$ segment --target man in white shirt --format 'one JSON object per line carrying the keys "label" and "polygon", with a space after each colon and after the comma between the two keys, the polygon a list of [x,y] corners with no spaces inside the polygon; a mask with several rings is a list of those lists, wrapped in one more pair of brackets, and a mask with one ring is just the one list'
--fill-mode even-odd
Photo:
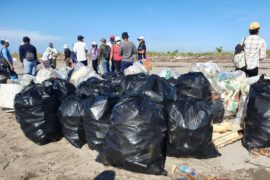
{"label": "man in white shirt", "polygon": [[259,62],[265,59],[266,57],[266,41],[263,39],[259,37],[260,24],[257,22],[252,22],[249,27],[249,31],[250,35],[243,39],[242,42],[242,43],[244,47],[246,62],[247,66],[245,72],[248,77],[257,76],[258,74]]}
{"label": "man in white shirt", "polygon": [[47,57],[50,63],[51,67],[56,68],[57,62],[56,62],[58,55],[58,51],[53,47],[53,43],[51,42],[50,41],[49,46],[46,50],[48,56]]}
{"label": "man in white shirt", "polygon": [[88,65],[87,60],[87,49],[88,49],[86,44],[87,43],[83,42],[84,37],[80,35],[77,38],[78,40],[79,41],[75,43],[73,49],[74,53],[76,54],[77,60],[77,61],[82,63],[86,66]]}

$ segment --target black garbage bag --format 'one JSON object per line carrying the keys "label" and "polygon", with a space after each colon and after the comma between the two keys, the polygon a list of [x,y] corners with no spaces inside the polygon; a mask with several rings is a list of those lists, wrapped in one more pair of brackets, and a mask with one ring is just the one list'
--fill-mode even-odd
{"label": "black garbage bag", "polygon": [[200,72],[189,72],[189,73],[181,75],[177,80],[175,87],[176,87],[177,91],[177,95],[179,99],[182,98],[186,98],[188,97],[198,99],[210,99],[211,97],[211,86],[209,82],[205,76]]}
{"label": "black garbage bag", "polygon": [[167,155],[171,156],[180,157],[193,157],[201,159],[202,158],[211,158],[219,156],[219,154],[212,142],[212,134],[213,130],[211,125],[212,119],[211,107],[209,105],[206,101],[199,101],[192,99],[181,99],[173,103],[168,106],[168,112],[169,116],[168,129]]}
{"label": "black garbage bag", "polygon": [[76,90],[76,96],[82,99],[91,96],[103,95],[106,96],[111,96],[115,93],[111,86],[110,87],[110,83],[104,80],[101,80],[95,77],[91,77],[93,78],[89,78],[88,80],[81,83],[80,84]]}
{"label": "black garbage bag", "polygon": [[123,72],[111,72],[107,73],[101,76],[105,79],[105,80],[109,82],[110,86],[117,92],[120,93],[122,91],[121,82],[123,78],[124,80],[124,76],[125,77]]}
{"label": "black garbage bag", "polygon": [[211,106],[212,113],[213,115],[213,123],[219,123],[223,122],[225,111],[223,103],[223,101],[219,99],[220,100],[214,100],[210,102]]}
{"label": "black garbage bag", "polygon": [[167,80],[169,81],[168,82],[173,86],[175,86],[177,81],[177,79],[171,78]]}
{"label": "black garbage bag", "polygon": [[105,142],[102,153],[100,153],[100,159],[105,163],[131,171],[149,174],[162,175],[166,175],[166,171],[164,169],[164,165],[166,156],[165,151],[166,144],[165,139],[167,124],[164,114],[164,106],[149,99],[149,98],[137,96],[131,96],[121,99],[113,109],[112,116],[112,125],[106,135]]}
{"label": "black garbage bag", "polygon": [[83,118],[84,128],[86,136],[86,140],[90,149],[97,150],[99,153],[101,150],[105,140],[105,136],[111,125],[111,114],[113,107],[116,103],[115,99],[107,96],[101,96],[103,95],[99,96],[91,96],[88,98],[82,101],[83,107]]}
{"label": "black garbage bag", "polygon": [[243,140],[242,142],[244,147],[249,150],[255,148],[263,148],[270,147],[270,110],[269,112],[270,106],[270,80],[266,79],[262,76],[258,82],[252,85],[251,85],[249,93],[249,99],[247,107],[247,114],[245,119],[244,120],[244,133]]}
{"label": "black garbage bag", "polygon": [[74,95],[76,90],[75,86],[66,80],[61,79],[57,79],[51,78],[49,79],[44,81],[42,84],[44,86],[45,90],[48,94],[54,94],[56,96],[57,100],[58,107],[59,106],[60,106],[62,102],[66,97],[70,95]]}
{"label": "black garbage bag", "polygon": [[139,95],[140,93],[142,94],[149,97],[152,100],[156,102],[168,102],[175,101],[177,97],[176,94],[176,89],[164,78],[162,78],[156,75],[151,75],[146,81],[142,87],[138,91]]}
{"label": "black garbage bag", "polygon": [[140,74],[136,74],[125,76],[123,80],[122,78],[121,84],[122,90],[121,94],[136,94],[138,91],[144,84],[148,78],[148,77],[149,76],[142,73],[138,73]]}
{"label": "black garbage bag", "polygon": [[59,108],[58,115],[60,123],[61,121],[62,127],[62,131],[64,136],[71,144],[77,148],[81,148],[85,143],[85,135],[83,126],[82,111],[82,106],[80,102],[74,95],[69,95],[71,96],[66,97]]}
{"label": "black garbage bag", "polygon": [[61,125],[57,118],[57,113],[58,109],[56,97],[47,93],[42,85],[32,84],[23,89],[22,91],[15,96],[14,106],[15,110],[16,117],[20,124],[23,131],[26,136],[35,143],[40,145],[44,145],[61,139],[62,135],[61,130]]}

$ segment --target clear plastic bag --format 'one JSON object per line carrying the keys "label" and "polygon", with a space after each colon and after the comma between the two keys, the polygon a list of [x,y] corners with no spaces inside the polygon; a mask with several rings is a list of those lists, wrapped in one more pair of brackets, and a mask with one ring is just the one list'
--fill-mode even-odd
{"label": "clear plastic bag", "polygon": [[211,62],[207,62],[205,63],[197,63],[192,65],[190,71],[193,72],[201,72],[206,76],[211,77],[215,77],[218,72],[219,74],[220,70],[217,64]]}
{"label": "clear plastic bag", "polygon": [[180,73],[179,73],[174,70],[170,68],[165,68],[167,69],[163,69],[158,75],[161,77],[163,77],[168,80],[172,78],[177,79],[180,75]]}
{"label": "clear plastic bag", "polygon": [[19,78],[17,82],[19,84],[23,86],[28,86],[31,82],[36,80],[36,77],[28,74],[25,74]]}
{"label": "clear plastic bag", "polygon": [[35,83],[40,84],[42,84],[42,82],[48,79],[52,78],[56,78],[56,74],[54,70],[51,68],[41,68],[38,72],[36,76],[36,78]]}

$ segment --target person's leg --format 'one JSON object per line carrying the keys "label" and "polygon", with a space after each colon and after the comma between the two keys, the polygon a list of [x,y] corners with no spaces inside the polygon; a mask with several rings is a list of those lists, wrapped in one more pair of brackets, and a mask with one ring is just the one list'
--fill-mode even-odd
{"label": "person's leg", "polygon": [[24,59],[23,61],[24,71],[25,74],[28,74],[32,75],[31,66],[31,62],[28,61]]}
{"label": "person's leg", "polygon": [[121,61],[115,61],[114,63],[115,67],[115,71],[118,72],[122,71],[121,70]]}
{"label": "person's leg", "polygon": [[56,68],[57,66],[57,64],[56,59],[52,59],[53,68]]}
{"label": "person's leg", "polygon": [[102,64],[103,74],[104,74],[108,72],[107,69],[107,65],[106,60],[102,60],[101,62]]}
{"label": "person's leg", "polygon": [[133,65],[133,63],[132,62],[122,61],[121,64],[121,71],[123,71],[129,67]]}
{"label": "person's leg", "polygon": [[111,62],[111,71],[114,72],[115,72],[115,61],[113,59]]}
{"label": "person's leg", "polygon": [[79,61],[83,64],[85,65],[83,66],[87,66],[87,60],[83,61]]}
{"label": "person's leg", "polygon": [[32,63],[31,61],[31,73],[34,77],[36,73],[37,64],[37,61],[33,61]]}
{"label": "person's leg", "polygon": [[110,62],[108,61],[106,61],[106,64],[107,72],[111,72],[110,67]]}
{"label": "person's leg", "polygon": [[92,66],[96,73],[98,74],[98,62],[97,61],[99,60],[92,60]]}

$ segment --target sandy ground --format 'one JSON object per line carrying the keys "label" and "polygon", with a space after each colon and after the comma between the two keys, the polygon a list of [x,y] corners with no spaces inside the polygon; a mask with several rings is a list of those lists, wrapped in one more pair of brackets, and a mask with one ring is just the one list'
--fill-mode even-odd
{"label": "sandy ground", "polygon": [[[168,172],[168,176],[157,176],[135,173],[111,167],[106,167],[95,161],[97,153],[91,150],[85,145],[81,149],[77,149],[70,145],[64,138],[60,141],[43,146],[36,145],[26,138],[21,130],[19,125],[16,121],[13,113],[6,113],[0,110],[0,118],[1,122],[0,129],[0,179],[7,180],[55,180],[70,179],[68,180],[87,179],[117,179],[122,180],[129,179],[133,180],[138,179],[173,179],[170,169],[175,164],[184,164],[195,169],[197,173],[203,174],[207,177],[213,176],[222,179],[245,179],[268,180],[270,175],[270,162],[269,158],[261,156],[253,157],[242,146],[240,141],[220,149],[219,150],[222,156],[213,159],[203,160],[180,158],[175,158],[167,157],[165,168]],[[176,68],[182,73],[187,72],[189,67]],[[154,68],[153,72],[159,72],[161,68]]]}

